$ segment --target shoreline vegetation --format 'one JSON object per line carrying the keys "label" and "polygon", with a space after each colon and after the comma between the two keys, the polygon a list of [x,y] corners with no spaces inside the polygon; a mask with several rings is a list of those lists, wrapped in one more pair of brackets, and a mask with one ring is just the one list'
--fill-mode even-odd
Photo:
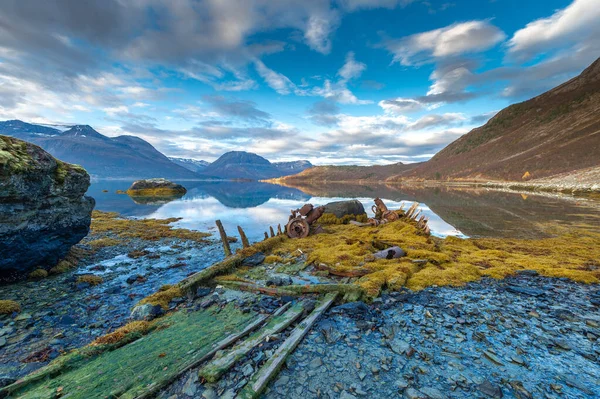
{"label": "shoreline vegetation", "polygon": [[[252,377],[261,380],[243,388],[243,395],[256,398],[277,374],[282,364],[315,321],[332,304],[382,301],[380,296],[447,286],[462,286],[485,278],[500,279],[519,275],[564,278],[580,283],[595,284],[600,283],[600,234],[578,229],[554,228],[554,237],[539,239],[467,238],[439,238],[429,235],[401,210],[397,210],[398,220],[376,226],[365,226],[327,214],[321,222],[324,232],[301,239],[291,239],[281,233],[245,248],[240,248],[230,256],[171,285],[166,285],[137,302],[131,315],[144,306],[150,307],[153,316],[134,320],[96,339],[87,345],[62,355],[43,368],[0,390],[0,397],[35,397],[74,392],[81,396],[102,393],[122,397],[147,397],[158,392],[185,372],[210,359],[221,349],[215,360],[229,352],[226,348],[273,318],[247,339],[252,342],[272,328],[283,333],[281,345]],[[118,214],[94,211],[91,230],[95,240],[84,241],[82,245],[97,249],[121,245],[123,241],[168,239],[206,243],[209,234],[171,227],[171,223],[178,219],[146,220],[121,218]],[[278,304],[281,308],[272,314],[239,306],[244,301]],[[378,259],[374,253],[396,245],[406,251],[406,256],[394,259]],[[132,370],[136,379],[125,379],[115,386],[113,380],[123,365]],[[78,279],[93,286],[102,283],[102,279],[86,274]],[[231,350],[242,358],[249,350],[235,345]],[[225,374],[234,361],[221,361],[228,369],[218,370],[218,375]],[[296,304],[287,310],[286,301]],[[187,350],[190,341],[195,342],[192,349]],[[8,308],[15,309],[15,304],[6,304]],[[139,251],[144,257],[151,254]],[[214,289],[215,295],[207,296]]]}

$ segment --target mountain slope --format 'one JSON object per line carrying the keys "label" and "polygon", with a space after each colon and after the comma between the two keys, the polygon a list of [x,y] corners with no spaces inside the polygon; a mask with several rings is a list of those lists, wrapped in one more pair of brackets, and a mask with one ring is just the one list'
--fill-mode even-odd
{"label": "mountain slope", "polygon": [[197,174],[171,162],[168,158],[142,139],[132,136],[122,136],[110,138],[99,133],[89,126],[85,125],[77,125],[66,131],[62,132],[58,130],[42,126],[30,124],[20,121],[0,122],[0,134],[11,136],[39,145],[55,157],[64,161],[81,165],[94,177],[107,178],[145,178],[160,177],[176,179],[193,179],[198,178]]}
{"label": "mountain slope", "polygon": [[298,174],[284,177],[276,180],[285,184],[290,184],[315,181],[324,182],[345,182],[368,181],[375,182],[384,180],[391,176],[400,174],[411,170],[421,164],[411,164],[395,163],[397,164],[366,166],[315,166],[305,170]]}
{"label": "mountain slope", "polygon": [[206,167],[200,174],[210,176],[216,176],[226,179],[245,179],[258,180],[278,177],[292,173],[296,173],[296,170],[301,170],[301,166],[306,166],[307,161],[301,161],[286,163],[274,164],[259,155],[242,151],[232,151],[224,154],[218,159]]}
{"label": "mountain slope", "polygon": [[406,174],[412,178],[435,179],[487,179],[510,180],[537,179],[600,165],[600,58],[578,76],[546,93],[524,102],[510,106],[501,111],[483,126],[475,129],[453,142],[427,162]]}

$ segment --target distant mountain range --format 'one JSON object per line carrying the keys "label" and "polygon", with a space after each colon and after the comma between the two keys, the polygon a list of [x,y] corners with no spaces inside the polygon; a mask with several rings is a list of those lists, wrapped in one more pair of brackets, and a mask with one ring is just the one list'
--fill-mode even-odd
{"label": "distant mountain range", "polygon": [[168,158],[143,139],[127,135],[111,138],[103,135],[87,125],[64,126],[56,127],[26,123],[18,120],[0,121],[0,134],[15,137],[38,145],[57,158],[67,162],[82,165],[92,177],[103,178],[135,179],[161,177],[172,179],[205,179],[209,180],[228,179],[243,179],[256,180],[281,176],[299,172],[312,166],[308,161],[273,163],[255,154],[244,152],[228,152],[211,164],[205,161],[182,158]]}
{"label": "distant mountain range", "polygon": [[193,172],[198,173],[203,171],[210,163],[206,161],[202,160],[198,160],[185,158],[169,157],[170,160],[175,163]]}
{"label": "distant mountain range", "polygon": [[544,178],[561,174],[564,178],[581,170],[600,172],[600,58],[578,76],[551,90],[527,101],[509,106],[498,113],[483,126],[475,129],[453,142],[428,161],[394,180],[401,180],[409,178],[426,179],[504,180],[515,181]]}

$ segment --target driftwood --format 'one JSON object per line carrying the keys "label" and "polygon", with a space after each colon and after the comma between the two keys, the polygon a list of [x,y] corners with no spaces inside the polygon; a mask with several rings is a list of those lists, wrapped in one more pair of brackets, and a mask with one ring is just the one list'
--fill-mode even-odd
{"label": "driftwood", "polygon": [[[267,325],[257,332],[229,350],[221,356],[217,355],[214,359],[202,367],[198,374],[208,382],[215,382],[237,362],[241,359],[255,347],[265,340],[268,336],[276,334],[282,331],[292,324],[297,319],[301,316],[304,310],[304,306],[300,303],[294,306],[281,315],[275,315]],[[283,306],[287,308],[287,304]]]}
{"label": "driftwood", "polygon": [[344,295],[350,301],[355,301],[360,299],[363,295],[364,291],[360,286],[352,284],[319,284],[293,285],[278,287],[263,287],[250,283],[235,281],[218,280],[219,284],[229,288],[236,289],[244,291],[260,293],[272,296],[300,296],[306,294],[324,294],[334,292],[338,292]]}
{"label": "driftwood", "polygon": [[218,228],[220,235],[222,243],[223,243],[224,251],[226,257],[232,255],[231,250],[229,245],[229,241],[223,226],[220,220],[216,220],[215,222]]}
{"label": "driftwood", "polygon": [[335,268],[324,264],[315,265],[315,269],[322,271],[327,271],[329,274],[341,277],[361,277],[368,274],[372,273],[373,271],[368,269],[362,268],[353,269],[349,270],[338,270]]}
{"label": "driftwood", "polygon": [[253,399],[258,397],[266,387],[271,380],[276,376],[287,358],[295,349],[300,342],[310,330],[319,317],[325,312],[338,296],[338,293],[331,293],[326,296],[307,318],[306,318],[295,328],[284,342],[279,347],[273,355],[263,366],[260,370],[253,375],[248,383],[238,395],[237,397],[243,399]]}
{"label": "driftwood", "polygon": [[270,232],[270,237],[274,237],[275,235],[275,234],[274,230],[272,226],[269,226]]}

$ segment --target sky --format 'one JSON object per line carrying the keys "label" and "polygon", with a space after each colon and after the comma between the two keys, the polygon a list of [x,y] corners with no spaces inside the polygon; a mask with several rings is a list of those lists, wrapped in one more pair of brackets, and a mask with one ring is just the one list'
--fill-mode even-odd
{"label": "sky", "polygon": [[365,165],[424,161],[462,135],[482,124],[505,106],[531,98],[579,74],[600,55],[600,0],[438,0],[89,0],[2,0],[0,19],[0,120],[18,119],[33,123],[62,124],[88,124],[107,136],[136,135],[148,141],[166,155],[212,161],[230,150],[252,151],[274,162],[306,159],[315,164],[352,164]]}

